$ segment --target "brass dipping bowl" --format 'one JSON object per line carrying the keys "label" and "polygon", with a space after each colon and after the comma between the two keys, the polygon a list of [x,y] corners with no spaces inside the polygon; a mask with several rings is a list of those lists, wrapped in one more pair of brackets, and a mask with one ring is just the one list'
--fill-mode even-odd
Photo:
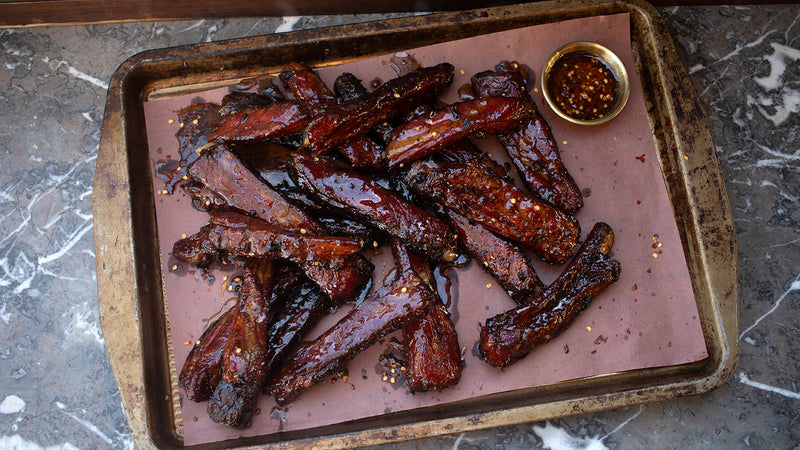
{"label": "brass dipping bowl", "polygon": [[[544,68],[541,73],[541,87],[546,102],[557,115],[570,122],[582,125],[598,125],[609,121],[618,115],[627,103],[630,91],[630,83],[627,71],[624,65],[617,55],[607,48],[599,44],[591,42],[580,41],[566,44],[554,51],[546,61]],[[608,106],[607,111],[599,117],[584,118],[572,116],[562,108],[557,98],[557,93],[552,90],[551,83],[554,72],[563,58],[583,54],[590,55],[603,63],[606,67],[612,71],[616,85],[614,103]],[[596,95],[592,92],[586,92],[587,96]]]}

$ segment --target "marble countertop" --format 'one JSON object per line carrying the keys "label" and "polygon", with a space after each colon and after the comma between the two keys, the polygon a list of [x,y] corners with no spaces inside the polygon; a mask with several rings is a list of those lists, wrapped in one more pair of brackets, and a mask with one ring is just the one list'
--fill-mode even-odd
{"label": "marble countertop", "polygon": [[[0,203],[6,211],[0,219],[0,448],[47,449],[98,448],[130,448],[134,446],[108,359],[98,317],[96,273],[91,202],[93,180],[108,81],[122,61],[143,50],[383,18],[389,16],[349,15],[339,16],[129,23],[0,29]],[[592,414],[386,445],[390,448],[665,448],[796,448],[800,435],[800,206],[800,5],[768,6],[659,7],[708,111],[735,222],[738,244],[741,356],[731,380],[709,394]]]}

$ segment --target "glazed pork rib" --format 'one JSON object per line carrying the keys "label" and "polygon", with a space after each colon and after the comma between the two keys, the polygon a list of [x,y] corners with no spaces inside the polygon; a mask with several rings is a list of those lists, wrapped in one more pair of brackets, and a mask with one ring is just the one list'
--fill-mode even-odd
{"label": "glazed pork rib", "polygon": [[236,142],[241,141],[259,141],[279,138],[300,132],[309,124],[309,118],[304,108],[299,102],[291,101],[283,101],[265,106],[248,108],[236,112],[223,118],[215,133],[210,137],[210,141]]}
{"label": "glazed pork rib", "polygon": [[[470,256],[486,271],[493,276],[515,302],[523,304],[543,291],[544,286],[528,258],[519,246],[496,234],[477,222],[473,221],[454,211],[437,204],[435,206],[440,217],[445,217],[448,223],[458,235],[458,240]],[[512,182],[505,168],[466,140],[450,146],[446,150],[435,155],[437,161],[470,164],[480,164],[500,178]]]}
{"label": "glazed pork rib", "polygon": [[265,376],[263,363],[267,350],[267,329],[269,318],[269,305],[274,278],[273,261],[268,259],[249,259],[243,267],[242,283],[229,332],[222,354],[221,369],[221,378],[209,400],[208,411],[210,418],[216,422],[225,424],[234,428],[243,429],[250,425],[259,392]]}
{"label": "glazed pork rib", "polygon": [[459,240],[472,258],[486,271],[493,276],[514,301],[522,305],[531,298],[539,295],[544,289],[544,285],[527,257],[518,246],[497,235],[480,225],[453,211],[443,213],[449,218],[449,224],[457,232]]}
{"label": "glazed pork rib", "polygon": [[416,118],[394,129],[391,136],[391,140],[386,147],[387,160],[390,168],[396,168],[431,154],[470,136],[480,133],[496,133],[512,129],[530,118],[534,111],[531,103],[516,98],[483,97],[453,104]]}
{"label": "glazed pork rib", "polygon": [[419,255],[395,240],[392,244],[392,250],[397,270],[415,272],[423,282],[429,286],[433,295],[433,300],[427,312],[418,319],[410,322],[402,329],[405,343],[406,382],[412,392],[439,390],[457,383],[461,376],[463,365],[457,333],[448,311],[435,289],[435,280],[429,262]]}
{"label": "glazed pork rib", "polygon": [[550,263],[560,263],[565,261],[575,252],[580,232],[580,226],[575,218],[520,189],[506,179],[498,177],[493,171],[475,160],[464,163],[452,162],[442,163],[432,160],[416,161],[404,178],[409,186],[422,195],[482,225],[489,230],[531,249],[544,261]]}
{"label": "glazed pork rib", "polygon": [[[236,153],[249,168],[264,182],[289,202],[299,207],[316,221],[328,234],[336,236],[354,236],[361,237],[366,242],[385,241],[384,233],[366,223],[355,218],[341,213],[310,197],[308,193],[296,184],[295,178],[291,176],[292,168],[292,151],[284,147],[270,144],[257,143],[236,147]],[[204,198],[202,193],[191,188],[193,196]],[[187,184],[183,187],[187,191]]]}
{"label": "glazed pork rib", "polygon": [[297,100],[301,102],[305,107],[307,114],[312,117],[323,112],[329,107],[335,105],[337,101],[333,93],[323,81],[319,77],[314,70],[302,63],[296,62],[292,62],[285,67],[281,72],[279,77],[283,82],[292,92]]}
{"label": "glazed pork rib", "polygon": [[218,384],[222,376],[222,369],[223,351],[230,336],[237,309],[233,306],[224,313],[207,328],[195,343],[185,361],[179,376],[179,383],[190,400],[200,402],[208,400]]}
{"label": "glazed pork rib", "polygon": [[[546,121],[534,107],[532,117],[515,129],[498,133],[498,137],[515,165],[522,180],[531,192],[548,202],[568,212],[574,212],[583,206],[583,197],[574,180],[565,167],[560,156],[558,146]],[[526,82],[520,65],[516,63],[499,64],[496,71],[485,71],[472,76],[472,87],[478,96],[504,96],[521,99],[534,106],[533,99],[526,89]]]}
{"label": "glazed pork rib", "polygon": [[314,196],[332,206],[368,222],[433,260],[454,260],[457,253],[455,241],[453,234],[447,225],[421,208],[402,199],[391,192],[378,186],[374,181],[339,164],[332,158],[324,156],[315,156],[304,150],[299,150],[294,153],[294,166],[299,184]]}
{"label": "glazed pork rib", "polygon": [[412,109],[417,105],[434,98],[453,82],[453,66],[447,63],[443,63],[436,66],[418,69],[410,73],[388,81],[370,93],[330,108],[324,114],[314,117],[306,129],[305,145],[315,154],[324,154],[355,137],[364,134],[376,125],[390,118],[401,114]]}
{"label": "glazed pork rib", "polygon": [[[288,202],[283,196],[261,180],[228,146],[222,144],[203,150],[201,157],[189,166],[188,175],[191,181],[199,183],[200,187],[207,189],[215,197],[201,196],[203,203],[209,206],[216,205],[232,208],[257,217],[274,225],[294,231],[304,229],[311,233],[320,234],[324,233],[323,227],[304,211]],[[193,192],[190,186],[190,193],[198,195],[197,187]]]}
{"label": "glazed pork rib", "polygon": [[[366,88],[358,89],[358,79],[344,77],[335,82],[336,96],[325,84],[313,69],[301,63],[292,62],[280,73],[280,78],[292,91],[295,97],[303,103],[310,117],[315,117],[320,115],[340,101],[350,101],[367,93]],[[365,135],[359,135],[337,146],[337,151],[355,167],[364,168],[382,168],[385,164],[384,151],[380,146]]]}
{"label": "glazed pork rib", "polygon": [[[267,332],[268,339],[267,350],[264,360],[265,381],[268,382],[280,367],[281,363],[305,336],[308,331],[328,312],[331,306],[330,301],[317,285],[301,273],[296,284],[281,297],[282,304],[277,306]],[[266,388],[269,384],[265,383],[262,387]]]}
{"label": "glazed pork rib", "polygon": [[544,293],[527,304],[502,313],[487,320],[481,331],[478,352],[490,365],[497,367],[505,367],[522,358],[535,348],[556,337],[571,324],[581,311],[588,307],[593,297],[618,279],[620,272],[620,263],[608,256],[613,242],[613,232],[607,224],[601,222],[596,225],[573,260],[558,279],[546,289]]}
{"label": "glazed pork rib", "polygon": [[430,158],[442,163],[447,162],[451,162],[467,164],[481,164],[496,176],[505,180],[511,183],[515,183],[509,174],[509,168],[500,164],[482,150],[477,147],[468,140],[463,140],[447,147],[446,150],[435,154]]}
{"label": "glazed pork rib", "polygon": [[[221,207],[234,209],[261,219],[271,224],[291,231],[321,236],[326,234],[326,229],[306,212],[289,202],[280,194],[262,180],[226,145],[217,145],[202,152],[202,156],[190,166],[188,172],[189,180],[184,186],[188,193],[200,198],[202,203],[208,207]],[[335,264],[323,264],[319,261],[297,262],[335,303],[354,297],[358,291],[368,280],[373,267],[367,259],[359,254],[354,254],[341,261],[326,259],[321,261]],[[206,253],[203,259],[203,266],[207,267],[214,255]]]}
{"label": "glazed pork rib", "polygon": [[353,357],[385,335],[400,328],[425,313],[433,301],[432,292],[413,271],[406,271],[399,274],[397,278],[390,286],[370,295],[362,302],[354,307],[346,316],[307,346],[301,347],[282,367],[270,384],[268,389],[274,396],[279,405],[284,405],[294,400],[304,391],[311,388],[329,376],[345,369],[347,364]]}
{"label": "glazed pork rib", "polygon": [[232,211],[215,210],[210,212],[210,222],[196,234],[177,241],[173,247],[173,255],[180,260],[202,268],[209,265],[208,255],[225,252],[244,257],[275,258],[286,259],[301,265],[320,261],[327,262],[340,260],[360,251],[364,242],[359,238],[320,236],[293,232],[278,228],[262,220]]}
{"label": "glazed pork rib", "polygon": [[[385,149],[374,140],[366,135],[362,135],[351,140],[338,147],[338,152],[343,156],[355,167],[365,169],[380,169],[386,167],[386,158]],[[368,94],[367,90],[355,76],[349,73],[343,73],[335,80],[334,87],[334,92],[337,98],[344,102],[351,101]]]}

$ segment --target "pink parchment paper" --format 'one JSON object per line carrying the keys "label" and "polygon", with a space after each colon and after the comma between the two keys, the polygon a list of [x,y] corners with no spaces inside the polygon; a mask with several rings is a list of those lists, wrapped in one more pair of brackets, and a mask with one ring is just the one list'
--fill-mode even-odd
{"label": "pink parchment paper", "polygon": [[[447,61],[455,65],[456,77],[452,88],[440,98],[451,103],[458,100],[456,89],[469,82],[470,75],[494,67],[500,60],[515,60],[538,72],[555,48],[572,41],[587,40],[605,45],[621,57],[632,78],[632,91],[627,105],[619,117],[601,126],[581,127],[559,119],[544,105],[537,81],[532,94],[558,141],[565,164],[585,193],[585,206],[577,215],[585,235],[597,221],[609,222],[617,236],[612,255],[623,264],[620,280],[602,293],[566,332],[503,372],[474,357],[471,350],[478,338],[478,324],[514,305],[493,279],[474,264],[457,271],[457,292],[451,308],[465,356],[465,369],[459,385],[437,392],[409,394],[404,385],[383,382],[378,371],[378,358],[387,348],[388,338],[362,353],[350,365],[348,382],[326,382],[306,392],[279,414],[271,414],[275,405],[271,398],[262,396],[259,402],[260,411],[249,430],[239,431],[211,422],[206,413],[206,403],[193,403],[180,395],[185,445],[308,428],[561,381],[621,371],[694,362],[708,357],[691,284],[673,212],[658,162],[631,51],[628,14],[619,14],[541,25],[408,50],[424,67]],[[169,253],[173,243],[183,235],[195,233],[207,220],[207,215],[194,210],[185,194],[159,195],[164,183],[155,177],[156,208],[166,296],[176,367],[179,372],[192,345],[208,322],[234,294],[226,290],[225,277],[236,273],[217,270],[213,282],[171,272]],[[176,111],[194,101],[218,102],[226,90],[218,90],[149,102],[144,105],[150,153],[153,163],[178,156],[175,134],[179,126]],[[318,70],[329,86],[338,74],[348,70],[367,83],[375,79],[387,80],[395,76],[386,56]],[[375,254],[367,252],[376,262],[375,280],[382,280],[392,265],[388,250]],[[553,280],[563,268],[533,261],[545,284]],[[504,152],[494,137],[475,142],[483,149],[502,160]],[[327,317],[311,334],[319,334],[349,308],[343,307],[335,317]]]}

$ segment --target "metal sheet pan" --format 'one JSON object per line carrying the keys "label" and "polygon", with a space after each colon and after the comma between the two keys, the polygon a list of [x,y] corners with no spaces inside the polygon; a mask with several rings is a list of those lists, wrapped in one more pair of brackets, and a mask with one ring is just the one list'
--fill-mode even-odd
{"label": "metal sheet pan", "polygon": [[[430,407],[410,413],[394,413],[375,418],[230,442],[236,445],[265,444],[351,447],[539,420],[705,392],[723,383],[731,373],[738,354],[735,234],[706,115],[662,21],[652,7],[639,3],[540,3],[426,16],[151,51],[132,57],[117,70],[110,85],[97,168],[93,201],[101,323],[129,423],[139,446],[179,447],[183,444],[173,426],[181,412],[174,407],[167,321],[160,267],[152,188],[149,163],[142,105],[145,100],[230,84],[236,80],[274,71],[290,60],[301,60],[320,67],[404,49],[499,31],[581,17],[626,12],[631,15],[631,38],[651,128],[685,253],[709,357],[696,363],[615,373],[510,392],[460,403],[458,408]],[[325,39],[325,52],[316,44]]]}

